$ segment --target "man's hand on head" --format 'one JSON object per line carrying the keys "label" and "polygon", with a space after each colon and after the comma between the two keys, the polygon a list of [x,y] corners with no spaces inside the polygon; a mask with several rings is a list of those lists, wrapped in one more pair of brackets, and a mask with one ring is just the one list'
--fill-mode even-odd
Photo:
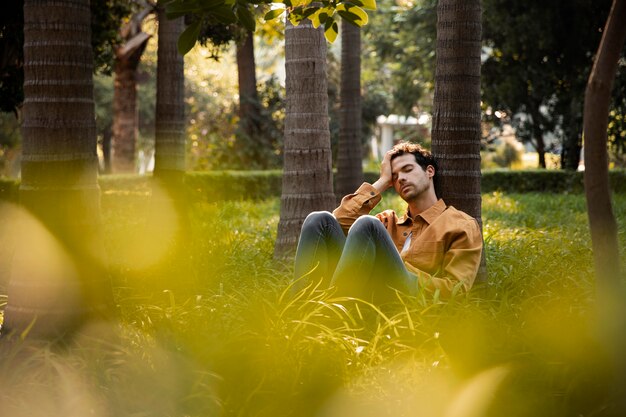
{"label": "man's hand on head", "polygon": [[377,189],[379,193],[381,193],[393,186],[392,180],[391,157],[391,151],[388,151],[385,155],[381,163],[380,172],[380,176],[378,180],[372,185]]}

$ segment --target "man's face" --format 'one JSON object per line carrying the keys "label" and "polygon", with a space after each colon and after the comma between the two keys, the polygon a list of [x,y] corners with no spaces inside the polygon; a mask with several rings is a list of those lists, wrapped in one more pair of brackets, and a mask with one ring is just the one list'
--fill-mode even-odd
{"label": "man's face", "polygon": [[419,198],[433,186],[432,178],[434,175],[434,168],[429,164],[425,170],[417,163],[414,154],[404,154],[394,158],[391,162],[392,176],[393,186],[402,199],[408,202]]}

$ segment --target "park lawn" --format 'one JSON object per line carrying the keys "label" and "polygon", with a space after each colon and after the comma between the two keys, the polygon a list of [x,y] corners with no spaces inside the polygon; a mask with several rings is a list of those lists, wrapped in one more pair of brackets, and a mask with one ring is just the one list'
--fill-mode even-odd
{"label": "park lawn", "polygon": [[[185,245],[169,246],[172,217],[167,213],[153,214],[149,200],[140,195],[103,195],[103,210],[106,240],[121,324],[113,329],[101,325],[63,350],[47,349],[38,360],[16,366],[14,361],[0,360],[0,391],[14,403],[19,402],[25,392],[43,397],[31,407],[63,407],[58,399],[69,392],[81,399],[76,406],[107,410],[108,415],[270,416],[491,415],[535,416],[588,415],[603,409],[611,382],[610,365],[594,322],[592,257],[583,195],[512,194],[496,193],[483,195],[483,217],[489,279],[468,294],[461,294],[446,302],[426,293],[413,297],[400,295],[397,303],[379,308],[363,302],[335,298],[331,292],[313,288],[297,294],[288,291],[291,263],[271,260],[280,200],[196,203],[190,207],[190,234]],[[626,247],[626,197],[619,195],[614,199],[621,247]],[[383,204],[402,209],[399,199],[387,196]],[[55,390],[46,389],[54,381]]]}

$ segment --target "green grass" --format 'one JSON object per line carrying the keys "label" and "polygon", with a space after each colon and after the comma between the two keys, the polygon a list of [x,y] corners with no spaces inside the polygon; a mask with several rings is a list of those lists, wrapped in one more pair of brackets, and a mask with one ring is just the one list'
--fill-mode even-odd
{"label": "green grass", "polygon": [[[419,415],[544,416],[602,415],[611,383],[610,362],[594,320],[594,279],[584,197],[580,195],[510,194],[495,193],[483,195],[483,216],[489,279],[472,291],[445,303],[424,293],[414,297],[399,295],[398,302],[381,308],[361,301],[335,297],[332,292],[311,286],[297,293],[289,290],[291,264],[271,261],[278,217],[279,199],[194,204],[190,211],[190,233],[186,244],[172,248],[172,217],[165,213],[153,214],[149,201],[138,195],[103,195],[103,209],[106,241],[120,318],[118,325],[93,325],[67,346],[41,346],[29,353],[29,346],[5,347],[0,362],[0,415],[83,415],[140,416],[386,416]],[[614,199],[621,247],[626,247],[626,195]],[[401,209],[401,201],[387,196],[382,204]]]}

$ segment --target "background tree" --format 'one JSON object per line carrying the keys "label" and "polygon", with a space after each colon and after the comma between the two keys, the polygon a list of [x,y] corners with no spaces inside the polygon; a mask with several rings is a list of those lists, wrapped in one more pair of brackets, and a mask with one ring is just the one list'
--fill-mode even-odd
{"label": "background tree", "polygon": [[612,361],[614,381],[611,387],[610,397],[612,402],[605,411],[605,415],[616,416],[622,415],[626,407],[626,361],[623,354],[626,343],[624,332],[626,328],[626,306],[624,302],[624,287],[620,270],[620,255],[617,232],[617,225],[612,207],[608,176],[607,139],[607,127],[609,115],[612,87],[626,39],[626,2],[622,0],[615,0],[610,11],[587,86],[584,105],[585,169],[585,192],[592,242],[600,318]]}
{"label": "background tree", "polygon": [[305,20],[295,27],[290,21],[286,22],[285,40],[286,96],[287,104],[285,126],[284,161],[280,216],[277,239],[275,247],[275,255],[281,257],[295,250],[301,226],[306,216],[311,212],[317,210],[331,210],[335,204],[332,183],[330,136],[328,125],[328,106],[326,72],[326,43],[322,29],[314,29],[310,21]]}
{"label": "background tree", "polygon": [[180,17],[171,20],[166,18],[164,5],[158,4],[158,33],[157,84],[155,130],[155,165],[154,176],[167,182],[179,183],[178,188],[182,185],[182,179],[185,169],[185,131],[184,76],[184,61],[183,56],[179,54],[177,47],[178,38],[184,29],[184,18]]}
{"label": "background tree", "polygon": [[[476,218],[482,229],[480,182],[481,178],[480,162],[481,120],[480,100],[481,36],[481,7],[480,0],[439,0],[437,8],[437,39],[435,85],[433,108],[432,151],[437,156],[439,167],[438,195],[448,203]],[[485,277],[483,256],[481,277]]]}
{"label": "background tree", "polygon": [[585,153],[585,190],[598,284],[598,288],[603,296],[613,293],[618,289],[621,294],[620,265],[616,223],[612,208],[608,174],[607,137],[607,128],[613,82],[626,36],[626,25],[622,25],[626,18],[626,2],[616,0],[610,12],[586,90],[584,111]]}
{"label": "background tree", "polygon": [[363,169],[362,165],[363,155],[361,143],[362,143],[361,74],[361,28],[347,21],[342,21],[341,50],[341,74],[340,97],[340,125],[337,164],[336,195],[339,200],[345,195],[354,192],[363,181]]}
{"label": "background tree", "polygon": [[22,331],[29,329],[30,335],[57,336],[79,326],[87,317],[105,315],[111,308],[111,287],[103,268],[102,253],[99,189],[97,181],[97,165],[92,76],[93,66],[89,0],[69,0],[61,3],[36,0],[26,0],[24,4],[24,106],[22,175],[20,198],[23,206],[42,222],[61,244],[60,253],[67,252],[68,258],[62,256],[47,264],[53,254],[47,252],[41,237],[32,236],[27,245],[16,252],[9,289],[4,326],[9,331]]}
{"label": "background tree", "polygon": [[[12,112],[17,116],[23,101],[23,33],[23,0],[14,0],[5,4],[0,21],[0,111],[7,112]],[[114,58],[114,51],[119,42],[119,28],[120,22],[131,14],[131,4],[126,0],[92,0],[90,4],[91,12],[91,42],[94,54],[94,73],[99,74],[111,74]],[[22,138],[18,134],[3,138],[1,145],[5,146],[10,153],[14,153]],[[110,130],[110,124],[105,124],[98,131]],[[7,121],[8,129],[12,129],[15,124]]]}
{"label": "background tree", "polygon": [[[436,28],[436,0],[421,0],[410,2],[398,2],[391,0],[378,0],[376,13],[372,13],[370,23],[363,27],[363,63],[362,76],[364,103],[369,106],[370,96],[376,97],[375,102],[385,101],[390,112],[407,116],[416,115],[420,102],[424,97],[428,103],[434,87],[433,83],[435,62]],[[386,111],[377,114],[388,114]]]}
{"label": "background tree", "polygon": [[483,66],[483,101],[496,110],[503,110],[511,116],[519,138],[532,144],[539,154],[539,164],[545,168],[544,154],[547,150],[544,140],[544,135],[553,134],[560,141],[562,168],[577,169],[579,160],[582,134],[582,99],[593,56],[601,35],[605,17],[611,4],[611,0],[562,2],[557,0],[517,2],[506,0],[484,0],[484,40],[487,56]]}
{"label": "background tree", "polygon": [[246,30],[242,38],[236,44],[236,56],[238,76],[239,102],[239,124],[241,132],[251,138],[255,138],[259,132],[259,122],[260,118],[259,99],[257,89],[256,67],[254,53],[254,37],[252,32]]}
{"label": "background tree", "polygon": [[138,124],[137,101],[137,79],[136,75],[141,56],[151,35],[142,31],[142,25],[145,18],[154,11],[154,4],[146,1],[140,1],[141,8],[132,15],[130,19],[120,27],[120,36],[123,42],[115,51],[115,61],[114,70],[115,74],[113,108],[112,146],[113,150],[112,155],[113,170],[117,172],[135,172],[135,158]]}

